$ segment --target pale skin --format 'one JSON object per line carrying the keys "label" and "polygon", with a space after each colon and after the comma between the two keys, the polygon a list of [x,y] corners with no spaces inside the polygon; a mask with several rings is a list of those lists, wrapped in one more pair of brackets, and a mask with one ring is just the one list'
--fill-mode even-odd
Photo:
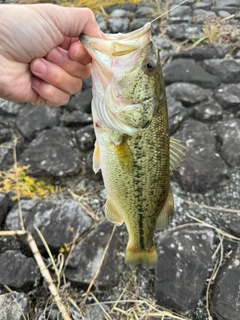
{"label": "pale skin", "polygon": [[79,92],[82,86],[82,81],[90,76],[91,57],[88,54],[82,44],[78,41],[78,37],[82,32],[92,37],[104,38],[91,11],[85,8],[66,8],[50,4],[18,5],[9,5],[1,4],[0,10],[0,97],[7,100],[21,102],[29,102],[33,104],[43,104],[53,106],[59,106],[67,103],[71,95]]}

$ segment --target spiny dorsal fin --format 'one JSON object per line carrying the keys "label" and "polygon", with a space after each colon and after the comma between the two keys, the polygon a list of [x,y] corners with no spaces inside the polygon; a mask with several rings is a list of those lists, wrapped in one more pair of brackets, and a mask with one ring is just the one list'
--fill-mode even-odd
{"label": "spiny dorsal fin", "polygon": [[171,137],[170,140],[170,173],[178,167],[179,167],[181,161],[185,153],[184,152],[185,148],[181,143],[180,141],[176,139]]}

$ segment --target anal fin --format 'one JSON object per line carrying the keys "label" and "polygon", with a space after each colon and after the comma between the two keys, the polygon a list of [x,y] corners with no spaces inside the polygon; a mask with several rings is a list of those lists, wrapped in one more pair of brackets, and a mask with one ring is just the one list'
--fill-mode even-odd
{"label": "anal fin", "polygon": [[163,207],[159,214],[159,215],[156,222],[156,229],[162,229],[166,227],[169,223],[170,219],[173,214],[174,210],[174,201],[171,187],[169,187],[169,192],[167,198]]}
{"label": "anal fin", "polygon": [[106,202],[105,209],[105,215],[108,220],[115,224],[120,225],[124,222],[123,218],[122,217],[118,212],[116,208],[109,197],[108,197]]}

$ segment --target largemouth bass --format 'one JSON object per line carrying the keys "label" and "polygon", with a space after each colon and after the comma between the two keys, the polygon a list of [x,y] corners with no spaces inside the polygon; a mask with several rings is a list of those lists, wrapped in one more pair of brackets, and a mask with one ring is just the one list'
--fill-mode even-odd
{"label": "largemouth bass", "polygon": [[183,148],[177,140],[170,139],[168,132],[168,117],[164,82],[161,69],[159,51],[151,39],[151,23],[147,23],[143,28],[126,34],[108,34],[105,39],[91,38],[85,35],[81,35],[80,39],[92,58],[92,65],[91,70],[93,89],[92,112],[96,137],[96,141],[93,159],[93,168],[96,173],[101,168],[104,183],[108,193],[105,209],[106,218],[112,222],[119,225],[125,222],[129,237],[125,258],[126,263],[142,263],[153,266],[157,260],[157,252],[153,242],[153,236],[155,228],[162,228],[166,226],[174,210],[173,196],[169,181],[171,171],[177,167],[183,154]]}

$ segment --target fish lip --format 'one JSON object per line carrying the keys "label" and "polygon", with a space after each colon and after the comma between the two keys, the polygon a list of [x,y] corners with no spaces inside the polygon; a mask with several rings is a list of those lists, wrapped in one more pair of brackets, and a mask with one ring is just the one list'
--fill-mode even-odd
{"label": "fish lip", "polygon": [[105,39],[101,38],[93,38],[85,34],[80,34],[79,38],[83,45],[90,49],[90,48],[94,49],[93,48],[98,50],[98,46],[104,45],[112,55],[124,55],[128,53],[136,50],[146,46],[151,42],[151,22],[147,22],[142,28],[138,29],[126,34],[121,33],[115,34],[105,34],[106,38]]}

